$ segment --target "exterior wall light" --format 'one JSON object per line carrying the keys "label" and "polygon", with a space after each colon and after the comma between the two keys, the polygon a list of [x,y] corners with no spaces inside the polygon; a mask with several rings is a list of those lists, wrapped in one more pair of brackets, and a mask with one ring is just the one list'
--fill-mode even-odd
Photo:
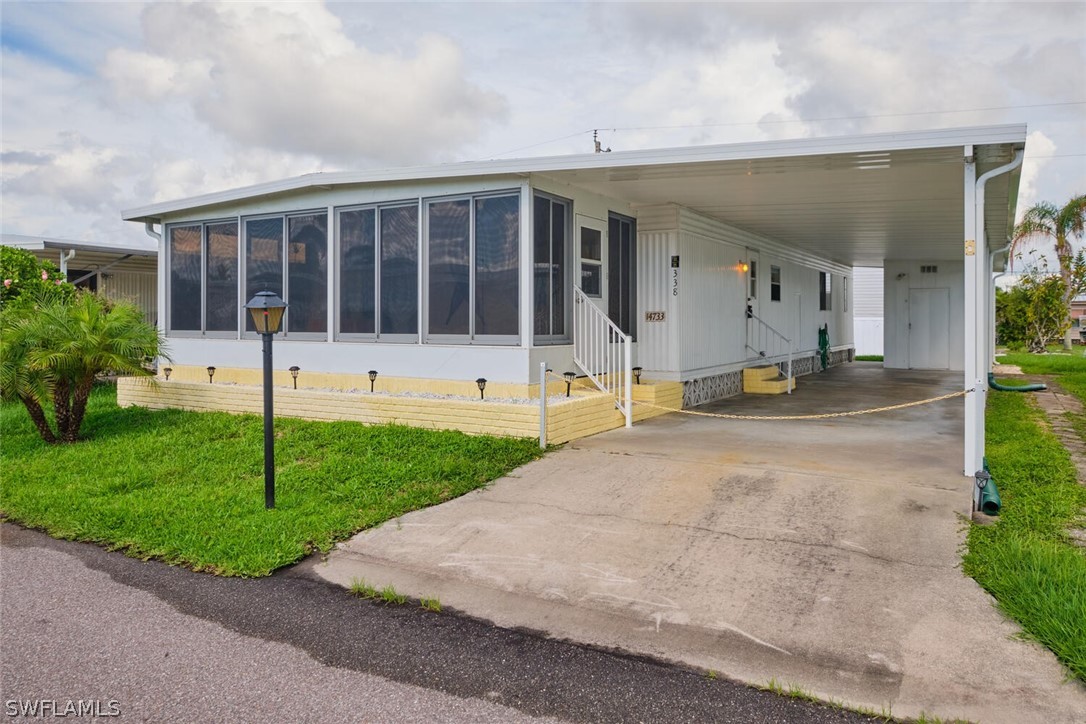
{"label": "exterior wall light", "polygon": [[297,389],[297,380],[300,370],[299,366],[296,365],[289,368],[290,373],[293,379],[293,385],[294,389]]}
{"label": "exterior wall light", "polygon": [[636,384],[640,385],[640,379],[642,374],[643,368],[640,366],[632,367],[632,373],[635,380]]}
{"label": "exterior wall light", "polygon": [[263,339],[264,424],[265,508],[270,509],[275,508],[274,467],[274,426],[272,380],[272,338],[279,330],[287,304],[274,292],[260,291],[244,307],[250,311],[257,332],[261,334]]}
{"label": "exterior wall light", "polygon": [[217,367],[212,366],[208,366],[206,369],[209,376],[209,384],[213,383],[213,377]]}
{"label": "exterior wall light", "polygon": [[487,382],[486,378],[477,378],[476,383],[480,392],[480,400],[484,399],[484,392]]}
{"label": "exterior wall light", "polygon": [[567,391],[566,396],[570,398],[570,392],[572,383],[576,377],[576,372],[568,371],[562,374],[566,382],[567,387]]}
{"label": "exterior wall light", "polygon": [[164,367],[163,370],[165,377],[166,381],[169,381],[170,376],[172,372],[173,371],[171,367]]}
{"label": "exterior wall light", "polygon": [[371,384],[371,393],[374,392],[374,383],[378,375],[378,370],[370,370],[368,373],[368,377]]}

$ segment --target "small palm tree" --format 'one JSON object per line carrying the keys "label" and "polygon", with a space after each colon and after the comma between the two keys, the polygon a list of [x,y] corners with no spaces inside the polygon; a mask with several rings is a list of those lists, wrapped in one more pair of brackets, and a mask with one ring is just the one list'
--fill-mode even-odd
{"label": "small palm tree", "polygon": [[[161,354],[164,342],[158,330],[144,321],[141,310],[128,302],[112,302],[91,293],[79,293],[70,301],[45,300],[1,325],[12,330],[10,340],[6,333],[0,345],[0,383],[5,398],[15,397],[22,400],[43,439],[49,442],[73,442],[78,439],[89,397],[96,376],[105,372],[142,376],[152,375],[146,362]],[[50,429],[41,408],[50,398],[53,404],[56,432]]]}
{"label": "small palm tree", "polygon": [[[1077,291],[1074,284],[1075,262],[1076,255],[1071,243],[1073,238],[1082,236],[1086,225],[1086,195],[1080,195],[1071,199],[1061,208],[1047,201],[1039,203],[1028,209],[1015,227],[1011,243],[1011,256],[1026,240],[1049,239],[1053,241],[1064,291],[1065,325],[1069,319],[1071,302]],[[1070,347],[1070,330],[1064,346]]]}

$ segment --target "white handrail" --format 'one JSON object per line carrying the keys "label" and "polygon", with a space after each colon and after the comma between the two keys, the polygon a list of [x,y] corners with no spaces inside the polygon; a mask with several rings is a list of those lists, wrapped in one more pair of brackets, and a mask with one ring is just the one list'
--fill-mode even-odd
{"label": "white handrail", "polygon": [[574,349],[574,362],[598,388],[613,395],[616,407],[625,414],[626,427],[632,427],[632,339],[621,330],[606,314],[601,311],[579,287],[574,286],[574,322],[573,327]]}
{"label": "white handrail", "polygon": [[[749,310],[747,314],[748,321],[753,322],[754,331],[752,335],[748,324],[748,341],[746,346],[760,357],[767,359],[787,355],[786,377],[788,381],[787,390],[789,395],[793,388],[793,360],[795,349],[793,342],[787,337],[761,319]],[[772,346],[773,354],[769,353]],[[751,341],[756,342],[752,346]]]}

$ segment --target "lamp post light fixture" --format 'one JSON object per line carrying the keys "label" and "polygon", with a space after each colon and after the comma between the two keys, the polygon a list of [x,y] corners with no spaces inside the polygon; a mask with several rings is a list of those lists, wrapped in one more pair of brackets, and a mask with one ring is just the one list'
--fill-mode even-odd
{"label": "lamp post light fixture", "polygon": [[566,382],[567,388],[567,392],[566,396],[570,398],[570,391],[572,383],[576,377],[576,373],[574,372],[568,371],[562,374]]}
{"label": "lamp post light fixture", "polygon": [[287,305],[276,293],[265,290],[257,293],[244,307],[250,311],[257,332],[263,337],[264,422],[265,508],[270,509],[275,508],[274,469],[274,428],[272,378],[272,338],[280,329],[283,315]]}
{"label": "lamp post light fixture", "polygon": [[212,366],[208,366],[206,369],[209,376],[209,384],[213,383],[213,377],[217,367]]}
{"label": "lamp post light fixture", "polygon": [[632,373],[636,384],[640,385],[640,379],[642,374],[643,368],[640,366],[632,367]]}
{"label": "lamp post light fixture", "polygon": [[289,368],[290,373],[293,379],[293,385],[294,389],[297,389],[297,380],[300,370],[299,366],[296,365]]}
{"label": "lamp post light fixture", "polygon": [[486,386],[487,380],[484,378],[477,378],[476,383],[480,392],[480,400],[484,399],[484,391]]}
{"label": "lamp post light fixture", "polygon": [[374,383],[378,375],[377,370],[370,370],[368,373],[368,377],[371,384],[371,394],[374,390]]}
{"label": "lamp post light fixture", "polygon": [[163,370],[165,377],[166,381],[169,381],[170,376],[172,372],[173,371],[171,367],[164,367]]}

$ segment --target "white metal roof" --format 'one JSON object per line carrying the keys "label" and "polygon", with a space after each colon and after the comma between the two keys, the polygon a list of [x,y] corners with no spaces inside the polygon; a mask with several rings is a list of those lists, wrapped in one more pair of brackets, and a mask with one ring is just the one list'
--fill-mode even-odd
{"label": "white metal roof", "polygon": [[[964,147],[974,147],[980,173],[1009,161],[1026,140],[1025,124],[1009,125],[803,139],[476,162],[376,171],[320,173],[135,208],[121,214],[127,220],[157,223],[170,214],[224,206],[244,200],[273,197],[308,189],[367,185],[404,181],[537,174],[641,206],[675,203],[738,227],[768,236],[847,265],[881,266],[884,259],[944,259],[961,257]],[[1017,197],[1018,173],[1012,173],[989,182],[986,211],[990,236],[999,241],[1005,237]]]}
{"label": "white metal roof", "polygon": [[87,271],[106,270],[117,272],[157,272],[157,244],[149,238],[145,243],[87,241],[12,234],[0,234],[0,244],[33,252],[39,259],[47,259],[59,264],[61,254],[75,250],[75,254],[68,263],[70,269]]}
{"label": "white metal roof", "polygon": [[95,241],[77,240],[5,233],[0,235],[0,244],[11,247],[15,247],[33,251],[41,251],[49,249],[110,253],[115,255],[156,256],[158,252],[157,245],[150,237],[145,243],[102,241]]}

